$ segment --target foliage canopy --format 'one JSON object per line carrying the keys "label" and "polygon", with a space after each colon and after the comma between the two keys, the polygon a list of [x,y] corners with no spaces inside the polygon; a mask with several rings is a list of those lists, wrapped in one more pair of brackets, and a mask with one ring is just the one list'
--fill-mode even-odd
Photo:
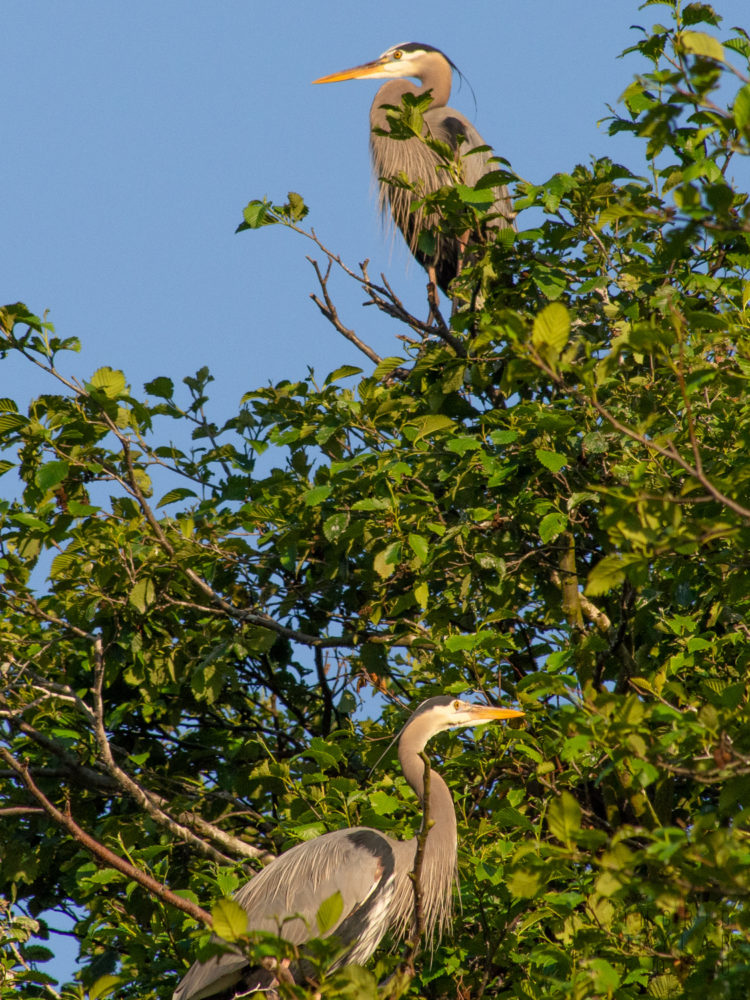
{"label": "foliage canopy", "polygon": [[[658,3],[669,23],[642,32],[631,50],[644,64],[609,121],[610,133],[629,132],[644,144],[637,171],[604,158],[535,184],[512,175],[518,210],[533,209],[540,224],[484,246],[456,283],[457,313],[427,324],[408,314],[390,288],[348,270],[401,335],[402,354],[382,360],[342,323],[331,297],[325,265],[318,268],[321,310],[375,364],[249,391],[237,415],[220,427],[211,421],[208,370],[184,380],[184,390],[160,375],[136,395],[121,372],[104,368],[79,385],[60,376],[55,357],[76,346],[20,304],[1,310],[2,356],[21,356],[47,374],[48,389],[28,405],[0,400],[2,471],[20,476],[20,496],[0,503],[2,808],[0,871],[4,889],[2,977],[23,997],[54,996],[42,945],[27,943],[41,912],[74,914],[85,966],[63,996],[167,997],[205,935],[200,907],[217,903],[213,919],[227,937],[239,934],[228,896],[258,860],[328,829],[364,823],[407,837],[420,821],[400,776],[370,769],[409,705],[434,693],[474,691],[516,700],[529,716],[525,727],[435,741],[439,766],[457,795],[463,908],[456,929],[405,989],[408,997],[745,998],[750,990],[750,713],[748,702],[750,583],[750,201],[732,177],[750,154],[750,39],[740,28],[726,34],[710,5]],[[436,195],[444,225],[459,232],[482,221],[488,199],[459,183]],[[348,969],[321,984],[322,996],[375,996],[377,977],[399,961],[385,955],[374,974]],[[284,207],[253,201],[241,229],[280,223],[300,232],[306,208],[295,194]],[[418,105],[396,117],[404,134],[420,133]],[[164,884],[194,907],[188,913],[157,892]],[[357,690],[379,698],[356,716]],[[324,262],[344,266],[318,243]]]}

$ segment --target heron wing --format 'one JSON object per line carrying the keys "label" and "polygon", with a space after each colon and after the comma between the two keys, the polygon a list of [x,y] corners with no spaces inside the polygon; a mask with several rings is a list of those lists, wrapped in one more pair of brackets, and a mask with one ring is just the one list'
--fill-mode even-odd
{"label": "heron wing", "polygon": [[[468,155],[473,149],[488,145],[468,119],[457,110],[446,108],[428,109],[424,119],[435,137],[451,145],[454,150],[461,149],[464,178],[467,185],[474,186],[487,173],[496,168],[491,161],[492,153],[490,149]],[[507,225],[514,225],[512,207],[507,187],[499,185],[494,188],[495,195],[494,210],[505,218]]]}
{"label": "heron wing", "polygon": [[[464,115],[449,107],[428,108],[424,117],[425,123],[434,137],[448,144],[461,155],[464,182],[470,186],[475,186],[485,174],[496,168],[491,161],[492,153],[488,148],[475,153],[471,151],[487,145],[478,131]],[[434,264],[438,283],[445,291],[461,267],[463,252],[458,241],[438,235]],[[494,196],[492,211],[495,216],[487,225],[493,228],[515,227],[513,210],[507,187],[499,185],[493,188]],[[434,181],[425,185],[430,190],[435,190],[446,181],[443,171],[434,171]],[[434,218],[427,221],[434,223]]]}
{"label": "heron wing", "polygon": [[[342,900],[341,916],[325,935],[335,934],[346,948],[336,965],[349,961],[365,962],[376,948],[388,925],[388,905],[393,894],[395,862],[392,841],[382,833],[366,828],[354,828],[330,833],[296,846],[278,857],[237,892],[235,899],[248,911],[248,929],[276,934],[297,945],[319,935],[317,916],[322,903],[338,892]],[[174,993],[173,1000],[200,1000],[237,985],[244,992],[270,988],[269,973],[263,969],[252,969],[242,956],[226,953],[193,965]]]}

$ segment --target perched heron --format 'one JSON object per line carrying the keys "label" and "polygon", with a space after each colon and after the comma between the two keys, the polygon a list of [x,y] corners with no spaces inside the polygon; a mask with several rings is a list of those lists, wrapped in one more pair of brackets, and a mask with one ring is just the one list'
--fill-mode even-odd
{"label": "perched heron", "polygon": [[[274,860],[236,893],[236,901],[248,911],[248,929],[274,933],[299,946],[317,935],[316,915],[322,903],[339,891],[343,902],[340,918],[328,933],[336,936],[344,951],[332,968],[368,960],[387,931],[402,938],[414,930],[414,890],[411,875],[415,866],[418,837],[400,842],[373,828],[357,827],[331,832],[295,846]],[[450,925],[453,886],[457,860],[457,828],[452,798],[447,785],[437,772],[430,770],[428,809],[429,827],[425,842],[420,878],[425,934],[431,939]],[[442,731],[522,716],[522,711],[474,704],[449,696],[436,696],[422,703],[401,730],[398,746],[399,761],[406,779],[424,805],[424,761],[420,755],[429,739]],[[252,967],[242,956],[226,953],[194,964],[173,993],[173,1000],[198,1000],[219,995],[230,998],[273,989],[277,982],[271,969]]]}
{"label": "perched heron", "polygon": [[[452,72],[458,69],[443,52],[426,44],[408,42],[390,48],[374,61],[316,79],[313,83],[326,83],[362,78],[389,79],[376,93],[370,112],[370,144],[373,166],[379,181],[379,206],[385,214],[389,207],[393,220],[403,234],[413,255],[427,269],[429,277],[445,291],[461,269],[467,238],[437,233],[434,254],[427,255],[419,246],[419,236],[425,228],[435,226],[437,219],[433,214],[425,218],[423,210],[412,211],[412,204],[419,195],[435,192],[447,181],[439,156],[416,137],[398,141],[376,131],[389,129],[385,105],[399,106],[405,94],[421,95],[431,90],[432,103],[424,115],[425,133],[448,144],[461,155],[464,182],[472,187],[492,168],[490,152],[484,151],[466,155],[473,149],[486,145],[480,134],[464,115],[446,105],[451,92]],[[493,212],[497,215],[492,224],[498,228],[515,228],[511,203],[506,186],[496,186]],[[388,182],[402,172],[418,193]],[[413,77],[421,81],[419,88],[406,78]]]}

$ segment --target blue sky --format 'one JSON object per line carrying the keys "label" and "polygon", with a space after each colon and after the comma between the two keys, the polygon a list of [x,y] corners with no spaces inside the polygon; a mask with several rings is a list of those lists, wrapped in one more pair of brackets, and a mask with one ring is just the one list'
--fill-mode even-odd
{"label": "blue sky", "polygon": [[[5,0],[3,7],[2,157],[0,167],[0,302],[24,301],[37,314],[47,310],[60,335],[81,338],[82,354],[63,358],[63,373],[86,378],[102,364],[123,369],[135,390],[159,374],[178,380],[206,364],[214,373],[215,417],[228,418],[245,391],[274,380],[301,378],[311,366],[320,377],[342,364],[368,363],[334,332],[308,297],[316,288],[306,241],[278,228],[234,235],[244,206],[252,198],[284,199],[288,190],[301,192],[311,209],[308,221],[326,243],[352,265],[369,257],[372,276],[386,271],[395,289],[414,310],[425,313],[424,274],[379,227],[368,158],[368,109],[378,83],[357,81],[313,88],[313,78],[371,59],[397,41],[423,41],[443,49],[461,69],[473,87],[457,90],[450,102],[470,117],[484,137],[524,177],[536,182],[604,153],[640,170],[639,148],[627,136],[611,140],[598,122],[642,65],[637,56],[616,58],[636,38],[628,26],[666,19],[666,9],[623,0],[468,0],[462,3],[385,0],[368,4],[322,0],[316,3],[167,0],[120,3]],[[362,294],[338,276],[330,285],[344,321],[383,355],[399,353],[393,324],[361,305]],[[21,405],[51,387],[37,373],[4,363],[0,369],[0,395],[13,395]],[[746,0],[723,0],[716,5],[726,24],[750,26]],[[61,948],[61,972],[70,961]]]}
{"label": "blue sky", "polygon": [[[207,363],[214,373],[218,414],[230,414],[244,391],[271,380],[304,376],[309,364],[321,376],[340,364],[365,360],[328,325],[307,296],[316,288],[305,241],[276,228],[235,235],[242,208],[253,197],[283,199],[289,189],[301,192],[312,209],[308,220],[327,243],[353,264],[369,257],[373,275],[384,269],[407,302],[423,310],[424,273],[380,230],[368,159],[368,109],[377,84],[369,80],[311,87],[314,77],[369,59],[398,41],[423,40],[444,49],[469,79],[477,100],[464,84],[451,100],[523,177],[538,181],[603,152],[637,164],[637,151],[629,138],[609,139],[597,124],[640,66],[638,57],[615,58],[634,38],[630,23],[651,23],[667,12],[657,5],[640,12],[631,0],[534,0],[456,4],[384,1],[366,5],[338,2],[264,4],[226,0],[220,3],[77,0],[75,4],[5,0],[3,14],[4,97],[0,111],[5,142],[0,173],[0,301],[24,300],[37,313],[47,309],[60,334],[81,338],[82,355],[64,360],[66,372],[84,377],[101,365],[123,368],[135,389],[159,373],[182,377]],[[382,354],[395,353],[394,326],[361,304],[362,295],[339,277],[332,286],[347,321]],[[43,385],[37,375],[12,374],[12,383],[20,400]],[[728,25],[742,22],[746,0],[722,3]]]}

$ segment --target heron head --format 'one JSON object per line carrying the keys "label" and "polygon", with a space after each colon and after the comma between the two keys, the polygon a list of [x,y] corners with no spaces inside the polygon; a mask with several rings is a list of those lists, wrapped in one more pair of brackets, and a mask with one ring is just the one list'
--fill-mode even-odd
{"label": "heron head", "polygon": [[408,722],[407,727],[416,721],[429,734],[426,738],[446,730],[471,727],[489,722],[522,717],[526,714],[519,710],[472,703],[456,697],[446,696],[438,696],[426,700],[418,707]]}
{"label": "heron head", "polygon": [[371,78],[376,79],[413,77],[421,80],[425,74],[439,62],[449,71],[456,68],[450,59],[438,49],[426,44],[413,42],[405,42],[390,48],[373,61],[314,80],[313,83],[326,83],[357,79]]}

